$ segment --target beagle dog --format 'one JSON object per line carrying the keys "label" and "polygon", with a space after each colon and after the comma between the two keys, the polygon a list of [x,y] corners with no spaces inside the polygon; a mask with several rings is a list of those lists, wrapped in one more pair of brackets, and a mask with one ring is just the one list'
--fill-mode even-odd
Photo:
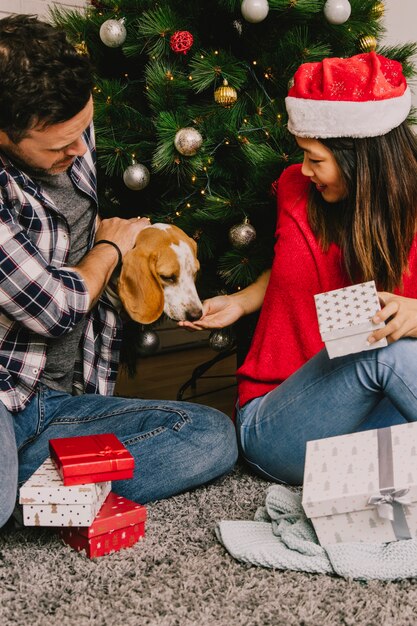
{"label": "beagle dog", "polygon": [[202,305],[195,286],[195,279],[199,266],[196,242],[188,236],[180,228],[169,224],[157,223],[143,229],[138,237],[134,248],[125,254],[118,282],[118,294],[125,310],[132,319],[142,324],[150,324],[157,320],[163,312],[170,318],[177,321],[192,321],[200,318],[202,314]]}

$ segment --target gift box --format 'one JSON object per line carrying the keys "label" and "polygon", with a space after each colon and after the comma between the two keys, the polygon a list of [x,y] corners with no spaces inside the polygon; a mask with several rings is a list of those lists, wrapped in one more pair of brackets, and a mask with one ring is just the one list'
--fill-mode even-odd
{"label": "gift box", "polygon": [[417,537],[417,423],[411,423],[307,442],[302,503],[306,514],[311,520],[321,545],[343,542],[386,542]]}
{"label": "gift box", "polygon": [[88,558],[95,558],[134,545],[145,533],[145,524],[147,512],[145,507],[112,492],[108,496],[100,511],[90,527],[84,528],[59,529],[63,541],[79,551],[84,550]]}
{"label": "gift box", "polygon": [[384,326],[384,322],[377,324],[372,323],[372,317],[381,309],[374,280],[363,283],[314,295],[321,337],[326,347],[330,359],[352,353],[379,348],[387,345],[387,340],[384,338],[372,344],[368,344],[367,340],[371,332]]}
{"label": "gift box", "polygon": [[74,485],[87,483],[129,479],[133,477],[134,458],[113,433],[55,439],[49,440],[50,454],[65,485]]}
{"label": "gift box", "polygon": [[51,459],[48,458],[22,486],[19,493],[19,501],[23,506],[23,523],[28,526],[82,526],[91,524],[99,511],[111,489],[111,482],[92,483],[69,487],[65,486]]}

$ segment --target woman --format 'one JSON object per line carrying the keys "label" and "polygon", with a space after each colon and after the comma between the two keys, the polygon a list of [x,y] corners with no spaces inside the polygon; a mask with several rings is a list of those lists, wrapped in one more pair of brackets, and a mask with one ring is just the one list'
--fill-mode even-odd
{"label": "woman", "polygon": [[[304,155],[303,164],[289,167],[281,176],[277,185],[278,216],[274,262],[271,270],[262,274],[254,284],[235,294],[213,298],[205,302],[202,319],[182,325],[193,329],[223,327],[262,307],[253,342],[244,363],[237,373],[239,388],[237,412],[237,430],[242,453],[255,470],[270,479],[295,484],[302,483],[306,441],[410,421],[417,420],[417,148],[417,141],[405,122],[411,106],[410,92],[399,63],[371,52],[346,59],[326,59],[319,63],[304,64],[297,71],[286,102],[289,119],[288,125]],[[349,355],[330,360],[320,337],[313,295],[368,280],[375,280],[383,308],[372,320],[386,325],[371,333],[368,340],[370,344],[386,336],[389,343],[387,347]]]}

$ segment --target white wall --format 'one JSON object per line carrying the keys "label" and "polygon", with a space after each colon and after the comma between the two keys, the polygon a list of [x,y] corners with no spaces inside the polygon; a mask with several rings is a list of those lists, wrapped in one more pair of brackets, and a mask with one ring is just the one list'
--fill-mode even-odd
{"label": "white wall", "polygon": [[48,7],[55,4],[70,8],[78,8],[87,6],[88,4],[87,0],[0,0],[0,18],[10,14],[10,13],[25,14],[33,14],[37,15],[41,18],[46,18],[48,13]]}
{"label": "white wall", "polygon": [[[387,30],[383,43],[390,45],[397,45],[408,42],[417,42],[417,0],[384,0],[385,7],[384,20],[384,25]],[[411,89],[413,93],[413,103],[417,108],[417,83],[415,78],[410,84]],[[417,63],[417,56],[414,61]]]}

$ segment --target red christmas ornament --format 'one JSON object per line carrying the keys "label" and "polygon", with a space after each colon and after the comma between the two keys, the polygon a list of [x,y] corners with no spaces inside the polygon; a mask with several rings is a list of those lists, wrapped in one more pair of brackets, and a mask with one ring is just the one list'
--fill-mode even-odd
{"label": "red christmas ornament", "polygon": [[176,53],[181,53],[186,54],[193,44],[193,38],[192,34],[188,31],[176,31],[171,37],[170,42],[170,46],[172,50]]}

